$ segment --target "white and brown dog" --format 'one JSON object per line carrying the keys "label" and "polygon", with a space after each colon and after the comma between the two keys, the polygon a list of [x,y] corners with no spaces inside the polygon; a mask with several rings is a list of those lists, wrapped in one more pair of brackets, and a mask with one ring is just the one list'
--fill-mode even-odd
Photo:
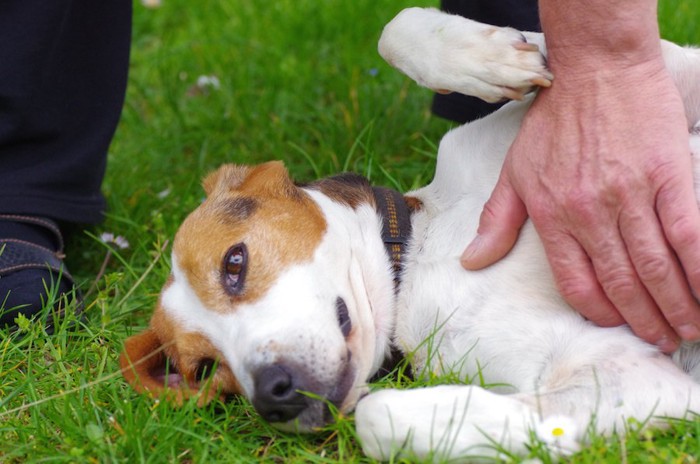
{"label": "white and brown dog", "polygon": [[[397,454],[435,459],[524,453],[533,432],[558,451],[576,450],[589,426],[598,433],[623,432],[628,419],[681,418],[700,409],[700,348],[687,344],[671,358],[633,335],[627,327],[600,328],[585,320],[559,297],[537,233],[526,224],[514,249],[501,262],[475,273],[461,268],[459,256],[476,231],[481,209],[495,183],[505,156],[531,100],[510,103],[492,115],[450,131],[440,143],[435,178],[428,186],[402,197],[387,189],[374,189],[360,176],[342,175],[303,186],[295,185],[280,162],[253,167],[225,165],[204,180],[207,200],[186,219],[175,237],[171,274],[146,332],[127,339],[121,367],[135,389],[182,398],[197,393],[203,402],[220,395],[243,394],[263,417],[282,429],[311,430],[331,420],[330,409],[356,410],[356,427],[366,454],[382,460]],[[405,9],[385,28],[379,50],[387,60],[424,86],[478,96],[489,101],[520,97],[537,85],[549,85],[551,77],[544,65],[542,36],[489,26],[429,9]],[[387,358],[393,346],[410,355],[414,373],[450,373],[499,387],[487,390],[474,384],[403,390],[382,390],[367,395],[367,383]],[[700,52],[663,43],[665,58],[683,96],[689,122],[700,120]],[[691,150],[700,155],[700,134],[691,135]],[[402,269],[395,287],[395,260],[402,258]]]}

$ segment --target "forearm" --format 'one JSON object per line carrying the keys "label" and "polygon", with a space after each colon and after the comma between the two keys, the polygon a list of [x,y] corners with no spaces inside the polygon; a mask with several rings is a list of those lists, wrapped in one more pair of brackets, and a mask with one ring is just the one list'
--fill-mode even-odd
{"label": "forearm", "polygon": [[604,68],[607,61],[616,61],[616,69],[625,64],[633,65],[659,59],[661,55],[657,17],[657,0],[539,0],[541,24],[546,38],[550,66],[556,75],[560,66],[572,67],[576,69],[585,69],[588,65],[599,69]]}

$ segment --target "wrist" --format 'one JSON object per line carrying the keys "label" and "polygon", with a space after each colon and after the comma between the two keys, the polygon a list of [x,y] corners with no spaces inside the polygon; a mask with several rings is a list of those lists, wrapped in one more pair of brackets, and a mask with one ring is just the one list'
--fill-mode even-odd
{"label": "wrist", "polygon": [[571,68],[585,72],[589,69],[598,70],[602,68],[615,69],[662,60],[656,11],[656,0],[592,0],[584,2],[577,0],[540,0],[540,9],[541,21],[547,45],[549,66],[557,76],[560,68]]}

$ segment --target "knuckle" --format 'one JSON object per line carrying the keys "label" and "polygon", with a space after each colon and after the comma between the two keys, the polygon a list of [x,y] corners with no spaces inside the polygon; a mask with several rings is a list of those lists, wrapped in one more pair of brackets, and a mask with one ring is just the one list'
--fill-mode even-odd
{"label": "knuckle", "polygon": [[542,199],[532,198],[527,202],[527,213],[536,225],[549,229],[555,229],[561,221],[561,217],[557,213],[562,209],[558,208],[550,202]]}
{"label": "knuckle", "polygon": [[564,207],[570,215],[579,219],[579,220],[587,223],[595,219],[600,213],[600,200],[588,191],[575,190],[568,193],[564,199]]}
{"label": "knuckle", "polygon": [[498,216],[497,211],[497,206],[493,200],[494,199],[489,199],[484,205],[481,213],[480,220],[481,224],[491,224],[495,222]]}
{"label": "knuckle", "polygon": [[587,306],[590,300],[591,295],[595,293],[595,285],[591,280],[582,278],[578,276],[563,276],[558,279],[557,283],[560,293],[564,299],[577,309]]}
{"label": "knuckle", "polygon": [[656,286],[665,282],[671,274],[671,261],[664,256],[659,254],[650,254],[639,258],[639,259],[635,266],[639,277],[647,286]]}
{"label": "knuckle", "polygon": [[599,294],[599,289],[597,283],[593,281],[588,282],[574,278],[558,280],[558,287],[563,298],[575,309],[585,317],[600,326],[607,327],[619,326],[625,322],[620,313],[610,306],[605,297]]}
{"label": "knuckle", "polygon": [[700,233],[697,231],[692,222],[687,216],[682,216],[667,227],[666,228],[665,233],[670,243],[676,248],[685,248],[696,245],[700,237]]}
{"label": "knuckle", "polygon": [[605,292],[613,303],[619,308],[628,306],[636,299],[638,292],[638,287],[636,278],[632,273],[625,271],[617,271],[617,272],[601,276],[601,284]]}
{"label": "knuckle", "polygon": [[665,159],[661,158],[656,160],[652,167],[647,174],[647,178],[652,185],[666,186],[676,184],[679,178],[682,178],[682,173],[679,173],[678,168],[678,164],[671,158]]}

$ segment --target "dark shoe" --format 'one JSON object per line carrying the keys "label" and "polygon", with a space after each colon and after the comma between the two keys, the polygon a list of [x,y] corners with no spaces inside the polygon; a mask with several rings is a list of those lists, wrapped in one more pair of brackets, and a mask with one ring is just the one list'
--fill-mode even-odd
{"label": "dark shoe", "polygon": [[59,228],[55,222],[46,218],[29,216],[0,214],[0,327],[13,326],[18,315],[22,314],[29,319],[41,313],[46,306],[50,306],[53,311],[48,311],[46,325],[48,332],[53,332],[54,316],[63,314],[71,295],[76,294],[73,278],[63,264],[63,238]]}

